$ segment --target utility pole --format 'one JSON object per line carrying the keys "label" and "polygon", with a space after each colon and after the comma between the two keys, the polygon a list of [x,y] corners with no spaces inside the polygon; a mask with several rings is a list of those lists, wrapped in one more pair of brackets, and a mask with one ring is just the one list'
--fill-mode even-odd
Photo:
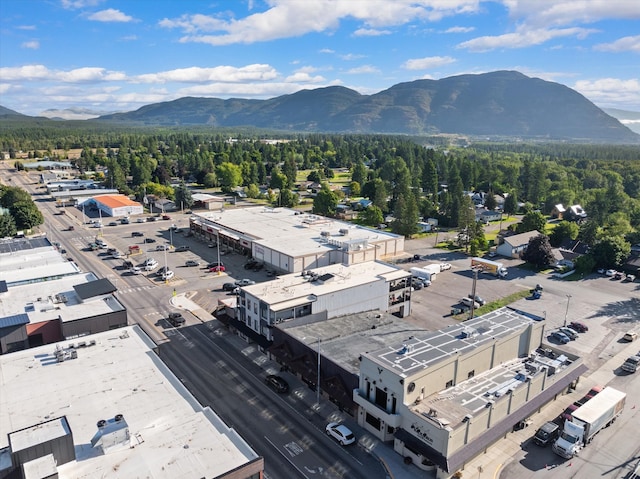
{"label": "utility pole", "polygon": [[567,299],[567,303],[565,315],[564,320],[564,325],[562,326],[566,327],[567,325],[567,319],[569,308],[570,300],[572,296],[569,294],[566,295]]}
{"label": "utility pole", "polygon": [[469,319],[472,319],[474,316],[475,308],[476,288],[477,280],[478,276],[479,268],[474,268],[473,271],[473,275],[472,292],[471,299],[472,299],[470,312]]}

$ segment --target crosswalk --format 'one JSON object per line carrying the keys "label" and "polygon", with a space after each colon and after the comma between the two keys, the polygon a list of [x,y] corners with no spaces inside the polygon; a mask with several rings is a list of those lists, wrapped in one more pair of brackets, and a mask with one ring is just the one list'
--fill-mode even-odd
{"label": "crosswalk", "polygon": [[149,290],[154,288],[154,286],[152,285],[147,285],[145,286],[141,286],[137,287],[127,288],[118,289],[116,293],[116,295],[123,295],[135,293],[140,293],[138,292]]}

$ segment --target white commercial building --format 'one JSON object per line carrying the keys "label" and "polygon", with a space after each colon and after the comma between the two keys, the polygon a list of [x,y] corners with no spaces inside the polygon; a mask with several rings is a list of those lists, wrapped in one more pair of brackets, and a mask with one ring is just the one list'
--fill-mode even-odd
{"label": "white commercial building", "polygon": [[300,274],[288,274],[260,284],[243,287],[240,292],[238,321],[268,340],[272,340],[272,327],[284,321],[300,318],[317,321],[367,311],[379,311],[395,313],[399,316],[404,317],[410,315],[411,285],[411,273],[382,262],[371,261],[348,265],[337,264],[320,268]]}
{"label": "white commercial building", "polygon": [[404,254],[404,237],[386,232],[356,225],[321,216],[284,208],[249,207],[202,213],[192,216],[189,226],[195,235],[250,255],[267,267],[280,272],[294,273],[335,264],[343,264],[348,265],[378,260],[385,260]]}
{"label": "white commercial building", "polygon": [[105,477],[117,478],[194,479],[204,478],[257,479],[263,477],[263,460],[233,429],[228,427],[208,406],[203,408],[153,351],[156,346],[137,325],[89,336],[84,346],[68,341],[0,356],[0,477],[45,478],[73,479]]}

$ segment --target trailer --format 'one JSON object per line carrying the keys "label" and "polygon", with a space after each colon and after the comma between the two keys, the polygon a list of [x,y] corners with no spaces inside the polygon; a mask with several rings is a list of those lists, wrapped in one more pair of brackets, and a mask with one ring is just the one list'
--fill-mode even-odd
{"label": "trailer", "polygon": [[480,271],[485,273],[489,273],[500,278],[505,278],[508,273],[507,269],[503,263],[477,257],[471,259],[471,268],[476,269]]}
{"label": "trailer", "polygon": [[428,265],[424,267],[414,267],[410,268],[409,272],[415,277],[431,281],[435,281],[437,274],[440,273],[440,269],[439,265]]}
{"label": "trailer", "polygon": [[571,417],[565,421],[562,433],[553,444],[553,451],[560,456],[568,459],[579,453],[581,449],[591,442],[597,433],[614,422],[624,409],[626,394],[611,387],[606,387],[591,399],[571,413]]}

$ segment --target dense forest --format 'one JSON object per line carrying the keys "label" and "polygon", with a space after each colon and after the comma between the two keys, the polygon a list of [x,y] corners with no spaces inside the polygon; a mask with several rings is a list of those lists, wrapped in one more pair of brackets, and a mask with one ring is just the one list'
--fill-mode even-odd
{"label": "dense forest", "polygon": [[505,196],[504,214],[537,210],[548,215],[556,204],[583,206],[588,213],[591,244],[604,237],[618,237],[628,243],[640,242],[640,149],[636,146],[583,145],[556,143],[471,143],[444,137],[425,138],[387,135],[271,134],[254,130],[216,131],[205,129],[106,130],[101,126],[70,126],[67,122],[59,126],[3,125],[0,129],[0,148],[15,158],[18,151],[27,152],[30,158],[66,158],[65,150],[82,149],[81,157],[73,162],[83,173],[103,169],[105,185],[129,194],[141,195],[143,190],[172,198],[180,188],[170,188],[171,179],[220,189],[228,193],[242,187],[249,198],[265,197],[284,206],[295,206],[298,200],[299,172],[304,170],[306,179],[325,184],[314,199],[314,209],[320,214],[333,214],[342,194],[329,188],[327,183],[338,169],[350,172],[349,197],[364,197],[372,200],[372,207],[359,219],[374,226],[389,214],[396,218],[392,228],[400,234],[413,235],[418,217],[437,217],[442,225],[452,227],[467,225],[472,202],[466,192],[478,191]]}

